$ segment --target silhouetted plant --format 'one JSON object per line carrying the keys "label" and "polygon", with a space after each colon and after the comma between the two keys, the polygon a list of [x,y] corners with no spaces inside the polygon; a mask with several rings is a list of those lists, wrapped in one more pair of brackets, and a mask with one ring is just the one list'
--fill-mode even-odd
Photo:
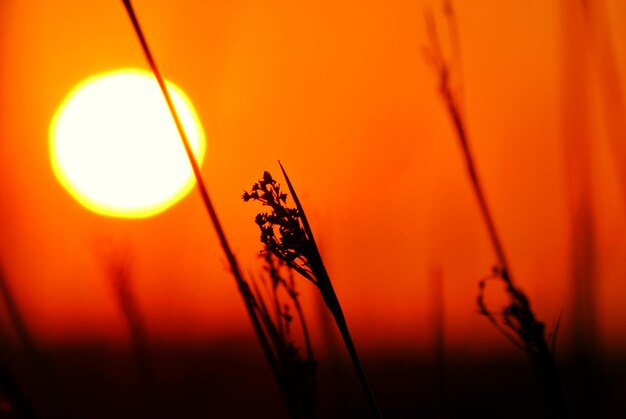
{"label": "silhouetted plant", "polygon": [[269,172],[264,172],[262,179],[253,185],[250,193],[246,192],[242,195],[243,201],[256,200],[271,208],[271,212],[259,213],[254,220],[261,230],[261,242],[265,245],[265,249],[272,253],[302,275],[317,285],[317,279],[308,260],[315,260],[316,256],[310,253],[314,250],[300,221],[299,209],[286,207],[287,194],[282,192],[278,183],[274,180]]}
{"label": "silhouetted plant", "polygon": [[443,418],[447,417],[446,388],[446,376],[445,337],[446,333],[445,316],[444,283],[444,278],[443,271],[438,267],[431,272],[431,299],[433,306],[433,314],[432,318],[434,331],[436,375],[437,399],[438,418]]}
{"label": "silhouetted plant", "polygon": [[[258,281],[253,283],[252,287],[254,291],[254,306],[278,362],[279,371],[290,398],[302,418],[315,418],[317,361],[315,361],[306,321],[299,299],[292,270],[280,259],[275,258],[272,253],[264,253],[264,273],[261,277],[262,289],[258,286]],[[296,342],[292,332],[294,320],[298,322],[304,341],[304,354]]]}
{"label": "silhouetted plant", "polygon": [[132,285],[131,264],[130,256],[125,253],[112,254],[105,267],[107,276],[113,289],[114,295],[122,315],[129,329],[133,353],[137,368],[138,376],[143,394],[146,408],[150,411],[152,417],[156,414],[155,410],[159,404],[157,381],[152,366],[147,335],[144,318],[141,311]]}
{"label": "silhouetted plant", "polygon": [[[36,417],[32,406],[30,402],[25,396],[20,386],[11,372],[3,363],[0,363],[0,418],[33,419]],[[33,341],[30,333],[21,315],[9,286],[8,281],[1,266],[0,267],[0,297],[7,312],[11,323],[22,344],[24,345],[34,363],[38,364],[41,357]]]}
{"label": "silhouetted plant", "polygon": [[290,395],[290,390],[281,373],[280,367],[264,329],[255,306],[255,296],[243,276],[236,257],[232,250],[213,204],[202,176],[199,164],[193,153],[190,143],[167,87],[149,47],[147,41],[130,0],[121,0],[130,19],[149,66],[156,79],[175,124],[195,177],[197,187],[208,215],[215,230],[240,294],[260,345],[280,389],[292,418],[299,418],[300,414],[298,409]]}
{"label": "silhouetted plant", "polygon": [[[482,217],[486,224],[491,242],[498,261],[498,266],[494,268],[491,276],[480,281],[477,302],[479,313],[487,317],[493,325],[519,348],[526,352],[534,365],[545,394],[548,413],[553,418],[565,418],[569,416],[565,402],[558,369],[546,337],[544,323],[537,320],[526,295],[513,281],[501,239],[496,228],[494,219],[490,210],[479,178],[462,115],[460,102],[458,96],[460,88],[454,89],[451,85],[452,74],[449,63],[445,58],[438,35],[433,15],[428,12],[425,17],[431,47],[426,51],[428,60],[435,70],[439,78],[439,89],[453,123],[465,161],[468,175],[481,212]],[[492,312],[487,307],[484,296],[487,278],[502,282],[510,302],[499,312]],[[444,1],[444,14],[447,19],[454,51],[458,54],[458,38],[453,8],[449,1]],[[456,62],[460,61],[457,55]]]}
{"label": "silhouetted plant", "polygon": [[378,418],[382,417],[370,387],[350,334],[344,314],[317,246],[310,225],[293,187],[281,163],[280,166],[295,204],[296,208],[287,207],[287,193],[283,192],[279,185],[269,172],[264,172],[262,178],[253,185],[250,192],[244,191],[242,197],[244,202],[253,201],[259,201],[265,206],[269,207],[270,211],[259,213],[254,220],[261,230],[261,241],[265,246],[265,251],[270,252],[300,274],[312,282],[319,290],[325,303],[335,320],[367,398],[368,402],[373,414]]}

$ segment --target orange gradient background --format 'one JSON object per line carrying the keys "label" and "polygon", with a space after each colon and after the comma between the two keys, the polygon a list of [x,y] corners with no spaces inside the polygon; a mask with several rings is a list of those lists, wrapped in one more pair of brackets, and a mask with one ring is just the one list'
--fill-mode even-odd
{"label": "orange gradient background", "polygon": [[[445,30],[438,2],[400,1],[159,2],[138,0],[134,4],[163,74],[187,92],[203,123],[208,145],[202,171],[233,248],[246,272],[258,272],[259,233],[252,219],[260,207],[242,202],[241,194],[267,170],[279,176],[278,159],[284,163],[308,214],[358,346],[368,353],[419,352],[434,344],[432,271],[443,273],[447,346],[453,352],[516,351],[476,310],[477,283],[496,262],[468,180],[456,138],[437,89],[437,78],[421,54],[427,43],[423,12],[428,7],[435,9],[440,29]],[[626,73],[626,4],[619,1],[594,2],[588,13],[566,1],[455,2],[461,47],[465,116],[480,173],[516,279],[529,296],[540,319],[550,325],[561,309],[564,342],[574,320],[574,261],[593,266],[598,341],[604,351],[626,351],[626,209],[619,169],[625,155],[616,158],[612,137],[626,142],[624,107],[617,108]],[[196,191],[162,214],[143,220],[112,219],[87,212],[55,180],[48,157],[48,128],[62,99],[78,82],[95,74],[125,67],[147,68],[143,56],[120,1],[58,1],[2,1],[0,14],[0,258],[16,298],[36,339],[51,343],[86,341],[124,342],[128,333],[104,269],[110,255],[121,254],[131,262],[134,288],[152,340],[203,341],[253,334],[214,232]],[[589,211],[593,234],[587,252],[580,255],[573,214],[580,204]],[[320,324],[321,303],[310,283],[299,282],[310,323]],[[612,62],[615,77],[606,90],[607,62]],[[324,346],[323,333],[314,326],[316,348]],[[2,310],[3,334],[11,334],[6,314]]]}

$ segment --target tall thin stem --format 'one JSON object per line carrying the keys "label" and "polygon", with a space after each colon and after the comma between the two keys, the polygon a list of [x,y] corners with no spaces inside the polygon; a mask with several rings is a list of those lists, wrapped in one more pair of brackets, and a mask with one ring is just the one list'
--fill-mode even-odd
{"label": "tall thin stem", "polygon": [[325,294],[324,297],[326,303],[334,318],[343,340],[358,378],[362,386],[369,405],[376,418],[382,419],[382,415],[379,408],[361,362],[354,344],[344,315],[340,304],[334,291],[331,290],[329,299]]}
{"label": "tall thin stem", "polygon": [[521,338],[538,374],[546,399],[547,409],[551,417],[563,419],[568,417],[567,409],[563,393],[560,377],[556,363],[545,338],[543,324],[537,321],[526,297],[513,281],[500,236],[496,229],[494,220],[486,201],[482,186],[477,175],[476,166],[467,140],[467,136],[457,107],[449,89],[444,89],[443,93],[461,145],[467,166],[468,174],[484,220],[486,224],[494,251],[499,262],[501,278],[506,285],[507,291],[515,303],[522,308],[520,330]]}
{"label": "tall thin stem", "polygon": [[382,419],[381,413],[359,357],[351,336],[342,308],[320,254],[312,230],[302,206],[293,186],[283,166],[279,161],[280,168],[284,176],[293,199],[299,212],[304,231],[310,241],[312,250],[310,256],[311,260],[307,260],[314,274],[314,279],[310,278],[320,290],[325,303],[333,316],[341,335],[367,399],[370,409],[377,419]]}
{"label": "tall thin stem", "polygon": [[[506,286],[506,291],[512,300],[510,305],[503,311],[503,322],[506,327],[513,330],[519,339],[517,343],[528,355],[534,366],[545,396],[547,411],[551,417],[561,419],[569,417],[557,366],[546,340],[544,324],[537,320],[528,300],[524,293],[517,287],[512,278],[508,262],[500,236],[496,228],[493,216],[488,205],[477,171],[474,157],[470,147],[468,137],[456,97],[451,87],[451,76],[449,66],[444,57],[432,14],[426,14],[426,21],[432,49],[430,58],[439,76],[440,90],[450,116],[461,147],[470,181],[495,254],[499,264],[498,276]],[[486,308],[483,299],[483,290],[485,282],[481,281],[478,303],[481,311],[500,331],[505,331]],[[447,15],[449,26],[455,30],[456,23],[450,3],[447,3],[448,10]],[[505,337],[511,336],[508,332],[504,332]]]}
{"label": "tall thin stem", "polygon": [[[43,361],[32,337],[27,325],[24,320],[18,307],[8,283],[8,278],[5,277],[2,267],[0,265],[0,297],[8,314],[9,320],[22,344],[41,374],[42,370],[47,379],[48,373],[47,367]],[[0,386],[6,393],[6,395],[14,406],[14,412],[17,418],[24,419],[34,419],[36,415],[33,408],[9,370],[2,362],[0,365]],[[56,391],[56,388],[47,388],[52,391]]]}
{"label": "tall thin stem", "polygon": [[158,83],[177,129],[195,177],[198,190],[218,237],[219,241],[227,260],[239,291],[244,301],[245,306],[262,349],[288,405],[289,410],[293,413],[293,408],[290,403],[290,399],[287,395],[289,391],[286,387],[276,359],[272,351],[271,346],[264,332],[253,305],[254,298],[248,284],[243,277],[237,260],[230,246],[211,200],[198,163],[192,149],[187,135],[164,80],[149,47],[130,0],[122,0],[148,63]]}
{"label": "tall thin stem", "polygon": [[462,149],[468,175],[480,209],[482,217],[486,224],[491,243],[501,268],[508,273],[508,277],[507,282],[511,283],[509,266],[502,242],[498,233],[480,181],[479,180],[472,152],[468,140],[464,125],[461,118],[458,107],[450,90],[442,87],[442,92],[452,120]]}
{"label": "tall thin stem", "polygon": [[500,276],[506,285],[507,291],[517,306],[521,307],[519,333],[524,345],[523,349],[528,353],[537,371],[540,380],[543,384],[548,411],[551,417],[563,419],[568,417],[567,409],[563,393],[559,374],[554,357],[545,338],[544,325],[537,320],[524,293],[517,287],[513,281],[500,236],[496,229],[494,220],[486,201],[482,186],[477,175],[475,163],[468,143],[464,127],[459,115],[458,108],[454,103],[449,90],[445,90],[444,95],[462,147],[470,180],[491,240],[492,245],[500,266]]}

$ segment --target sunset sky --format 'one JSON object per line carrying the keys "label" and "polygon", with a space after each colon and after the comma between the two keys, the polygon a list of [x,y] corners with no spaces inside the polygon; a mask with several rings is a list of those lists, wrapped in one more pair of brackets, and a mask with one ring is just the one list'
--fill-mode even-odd
{"label": "sunset sky", "polygon": [[[208,140],[203,174],[227,234],[246,274],[258,274],[259,231],[253,220],[260,206],[242,203],[241,196],[267,169],[282,181],[277,160],[284,164],[305,208],[357,343],[367,351],[391,352],[429,350],[433,343],[432,275],[439,269],[443,276],[448,348],[456,352],[516,351],[476,310],[477,283],[496,262],[467,177],[458,142],[438,91],[438,78],[423,56],[428,44],[423,11],[432,9],[442,34],[448,33],[439,2],[413,1],[231,1],[221,2],[137,0],[133,2],[163,75],[183,89],[195,106]],[[586,3],[561,0],[513,2],[485,0],[455,3],[462,61],[450,63],[462,80],[464,115],[481,177],[516,279],[527,293],[540,319],[551,325],[561,309],[564,343],[573,325],[573,261],[592,268],[600,345],[609,352],[626,351],[626,178],[616,142],[625,141],[626,3],[616,0]],[[50,123],[59,105],[75,85],[96,74],[122,68],[148,69],[121,1],[29,1],[7,0],[0,3],[0,261],[34,336],[46,342],[94,341],[119,342],[128,338],[105,268],[113,257],[127,258],[132,267],[133,286],[152,340],[211,341],[253,333],[216,238],[196,190],[164,213],[145,219],[109,218],[88,211],[64,190],[53,174],[48,147]],[[311,323],[320,325],[321,302],[313,287],[302,278],[299,285]],[[581,241],[572,218],[580,204],[589,213],[590,241]],[[496,308],[502,301],[497,283],[487,293]],[[319,326],[313,326],[318,348],[324,345]],[[9,335],[6,312],[2,311],[3,333]]]}

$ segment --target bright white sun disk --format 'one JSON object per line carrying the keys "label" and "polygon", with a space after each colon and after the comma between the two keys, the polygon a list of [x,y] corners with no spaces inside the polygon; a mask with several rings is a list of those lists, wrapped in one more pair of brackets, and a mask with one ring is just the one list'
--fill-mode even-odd
{"label": "bright white sun disk", "polygon": [[[111,216],[137,218],[152,216],[170,207],[188,193],[194,185],[194,178],[178,132],[156,81],[150,73],[132,69],[124,69],[91,77],[74,88],[60,106],[53,119],[50,130],[50,153],[53,170],[60,182],[82,205],[99,214]],[[192,104],[180,88],[169,82],[168,88],[197,160],[201,163],[205,153],[205,139],[203,130]]]}

